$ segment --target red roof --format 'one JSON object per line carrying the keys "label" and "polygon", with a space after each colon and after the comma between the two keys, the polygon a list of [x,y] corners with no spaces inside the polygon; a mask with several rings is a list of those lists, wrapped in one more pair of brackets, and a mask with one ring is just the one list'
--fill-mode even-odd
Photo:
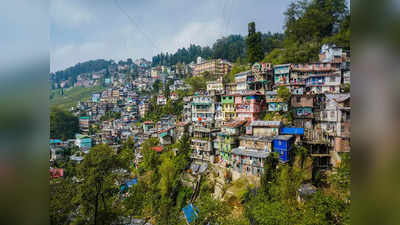
{"label": "red roof", "polygon": [[236,128],[242,125],[244,125],[242,124],[249,122],[246,120],[235,120],[237,121],[230,122],[225,124],[226,127],[229,127]]}
{"label": "red roof", "polygon": [[63,169],[55,168],[54,169],[50,169],[49,171],[52,178],[56,178],[63,177]]}
{"label": "red roof", "polygon": [[157,152],[162,152],[163,148],[163,146],[154,146],[156,147],[152,147],[152,151],[153,150]]}
{"label": "red roof", "polygon": [[142,123],[147,124],[153,124],[153,121],[145,121]]}

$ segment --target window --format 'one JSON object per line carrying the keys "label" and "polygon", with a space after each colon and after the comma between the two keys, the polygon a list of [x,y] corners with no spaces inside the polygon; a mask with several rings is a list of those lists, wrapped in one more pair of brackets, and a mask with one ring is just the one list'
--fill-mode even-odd
{"label": "window", "polygon": [[335,111],[330,111],[330,115],[331,119],[334,119],[335,115]]}
{"label": "window", "polygon": [[329,79],[330,82],[335,82],[336,78],[335,80],[335,76],[330,76]]}
{"label": "window", "polygon": [[300,96],[296,96],[296,102],[299,103],[301,102],[301,97]]}

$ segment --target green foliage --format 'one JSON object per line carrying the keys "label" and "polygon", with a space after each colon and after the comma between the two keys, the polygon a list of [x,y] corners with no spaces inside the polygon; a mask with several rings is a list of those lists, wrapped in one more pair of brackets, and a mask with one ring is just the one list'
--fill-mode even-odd
{"label": "green foliage", "polygon": [[156,169],[159,164],[160,160],[158,153],[151,149],[153,147],[158,145],[159,143],[158,139],[156,138],[150,138],[143,142],[141,151],[143,155],[143,160],[141,164],[140,165],[145,171],[149,170]]}
{"label": "green foliage", "polygon": [[250,67],[246,61],[241,58],[237,58],[237,59],[233,66],[232,67],[231,71],[226,75],[223,78],[223,82],[226,83],[230,83],[234,82],[235,74],[248,70],[250,70]]}
{"label": "green foliage", "polygon": [[213,58],[215,59],[222,58],[220,59],[225,59],[231,62],[235,61],[237,58],[246,56],[245,52],[246,44],[244,38],[240,35],[230,35],[227,37],[223,37],[219,39],[214,43],[212,48],[213,52]]}
{"label": "green foliage", "polygon": [[[349,196],[350,183],[346,181],[350,179],[349,170],[346,158],[342,170],[338,170],[337,175],[331,180],[332,184],[344,184],[341,187],[331,186],[329,192],[319,191],[308,200],[301,202],[297,202],[297,190],[304,181],[306,171],[299,167],[290,166],[289,164],[282,164],[275,166],[278,164],[276,156],[269,156],[264,164],[264,173],[261,179],[261,184],[260,191],[254,192],[249,192],[246,196],[244,204],[246,217],[255,224],[349,224],[350,220],[349,214],[350,210]],[[300,154],[307,154],[306,148],[298,147],[296,151]],[[338,195],[338,193],[347,193],[347,195]]]}
{"label": "green foliage", "polygon": [[52,107],[50,113],[50,138],[55,139],[60,139],[65,140],[69,139],[74,138],[75,133],[79,133],[79,119],[70,113],[55,107]]}
{"label": "green foliage", "polygon": [[162,162],[159,167],[159,172],[161,176],[161,177],[159,185],[160,192],[163,197],[166,197],[171,194],[172,190],[176,188],[179,177],[178,175],[177,177],[178,170],[172,158],[172,152],[168,152],[168,153],[162,155]]}
{"label": "green foliage", "polygon": [[87,87],[89,88],[81,87],[75,87],[67,89],[59,89],[51,90],[51,92],[50,105],[53,107],[57,107],[64,110],[68,110],[72,107],[77,105],[76,104],[80,101],[84,101],[89,100],[92,94],[96,92],[104,91],[104,87],[98,86],[94,86],[92,87]]}
{"label": "green foliage", "polygon": [[[318,60],[319,50],[324,43],[333,44],[349,49],[350,45],[350,15],[345,0],[318,0],[314,1],[300,0],[291,3],[285,13],[286,18],[285,27],[285,36],[283,42],[274,49],[264,58],[263,62],[270,62],[274,64],[293,63],[306,63]],[[339,29],[335,29],[338,25]]]}
{"label": "green foliage", "polygon": [[167,104],[166,104],[162,106],[158,105],[156,100],[156,96],[152,96],[154,97],[150,100],[150,108],[151,110],[147,113],[143,119],[143,121],[150,120],[155,121],[155,122],[159,121],[162,116],[169,115],[175,115],[179,117],[182,114],[184,104],[182,98],[181,96],[177,101],[172,101],[171,99],[167,100]]}
{"label": "green foliage", "polygon": [[70,214],[76,209],[77,205],[71,202],[71,200],[76,194],[76,186],[72,183],[71,179],[60,179],[55,182],[50,183],[50,203],[49,207],[50,225],[69,225],[71,222]]}
{"label": "green foliage", "polygon": [[230,213],[230,211],[227,205],[220,201],[216,200],[209,194],[205,194],[200,197],[200,199],[195,203],[197,207],[198,207],[200,212],[198,217],[194,222],[194,224],[208,224],[206,223],[215,224],[226,224],[225,221],[229,218],[227,218]]}
{"label": "green foliage", "polygon": [[285,102],[288,102],[290,100],[291,94],[288,88],[284,86],[280,86],[277,91],[277,96],[278,98],[282,98]]}
{"label": "green foliage", "polygon": [[[179,49],[173,54],[168,54],[161,53],[154,57],[152,61],[152,66],[163,65],[173,65],[183,63],[188,64],[196,61],[197,57],[200,56],[205,59],[224,59],[233,62],[238,58],[248,58],[246,53],[247,49],[246,42],[244,37],[240,35],[231,35],[218,39],[212,46],[212,48],[208,47],[201,47],[196,45],[192,45],[188,48]],[[260,42],[261,52],[269,52],[276,48],[280,47],[283,39],[283,34],[279,33],[262,33],[260,36]]]}
{"label": "green foliage", "polygon": [[165,98],[169,99],[170,97],[170,86],[173,85],[173,80],[168,80],[168,81],[165,86],[164,89],[163,94],[165,97]]}
{"label": "green foliage", "polygon": [[191,90],[192,92],[196,92],[200,90],[206,90],[207,84],[207,80],[204,76],[200,76],[198,77],[190,77],[185,79],[184,81],[185,83],[190,85],[191,86]]}
{"label": "green foliage", "polygon": [[262,43],[262,39],[261,34],[260,32],[256,32],[255,23],[251,21],[248,25],[248,35],[246,40],[247,50],[248,59],[249,63],[253,64],[260,61],[264,58],[264,53]]}
{"label": "green foliage", "polygon": [[349,93],[351,89],[351,85],[349,84],[345,84],[344,87],[343,92],[345,93]]}
{"label": "green foliage", "polygon": [[80,205],[79,212],[74,223],[77,224],[110,224],[113,222],[117,221],[117,216],[121,214],[121,208],[116,201],[118,189],[116,182],[120,179],[120,175],[113,171],[115,171],[122,167],[116,153],[108,145],[97,145],[91,149],[89,153],[85,157],[78,169],[78,178],[83,181],[78,186],[78,192],[72,201],[75,203]]}
{"label": "green foliage", "polygon": [[93,72],[108,68],[111,65],[112,61],[108,61],[103,59],[99,59],[97,60],[91,60],[86,62],[75,64],[77,65],[68,68],[64,70],[55,72],[50,74],[50,80],[55,83],[58,83],[63,80],[67,80],[76,81],[78,75],[85,73]]}
{"label": "green foliage", "polygon": [[105,121],[113,119],[119,119],[121,118],[121,114],[122,113],[118,112],[107,111],[100,119],[101,121]]}
{"label": "green foliage", "polygon": [[159,92],[162,88],[162,84],[161,80],[157,79],[153,84],[153,92],[154,94],[158,94]]}
{"label": "green foliage", "polygon": [[173,54],[165,53],[161,53],[157,55],[152,58],[152,66],[163,65],[169,66],[174,65],[178,63],[183,63],[188,64],[196,60],[199,55],[203,58],[207,59],[212,57],[213,52],[210,47],[202,47],[198,45],[191,44],[188,49],[184,48],[179,49]]}

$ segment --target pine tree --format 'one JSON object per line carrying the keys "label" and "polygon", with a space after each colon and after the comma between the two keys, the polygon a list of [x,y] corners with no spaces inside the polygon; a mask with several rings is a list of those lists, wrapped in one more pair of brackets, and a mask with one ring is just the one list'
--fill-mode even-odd
{"label": "pine tree", "polygon": [[256,62],[261,61],[264,57],[263,47],[262,43],[261,34],[260,32],[256,32],[255,23],[251,21],[248,25],[248,36],[246,40],[247,47],[248,61],[252,64]]}

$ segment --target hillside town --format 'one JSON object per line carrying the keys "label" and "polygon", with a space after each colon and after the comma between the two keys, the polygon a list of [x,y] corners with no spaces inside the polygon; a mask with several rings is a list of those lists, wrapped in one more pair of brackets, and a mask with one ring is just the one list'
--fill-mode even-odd
{"label": "hillside town", "polygon": [[[48,79],[50,108],[49,149],[50,224],[81,225],[85,224],[140,225],[203,225],[336,224],[351,224],[351,110],[351,16],[349,2],[344,0],[325,0],[251,3],[240,1],[203,2],[194,7],[182,1],[155,4],[154,2],[108,1],[94,6],[74,0],[62,2],[66,5],[77,4],[97,15],[83,23],[75,23],[63,28],[63,20],[57,20],[51,25],[58,36]],[[54,15],[62,14],[62,7],[54,7]],[[244,29],[243,22],[247,23],[247,33]],[[84,16],[74,16],[74,21]],[[170,13],[179,11],[179,16]]]}
{"label": "hillside town", "polygon": [[[222,78],[230,72],[233,64],[224,60],[205,60],[198,56],[197,62],[179,67],[169,67],[165,66],[149,67],[150,63],[143,59],[134,62],[139,69],[139,76],[133,80],[127,77],[128,66],[110,66],[111,77],[105,79],[107,87],[104,91],[92,94],[89,100],[80,102],[70,110],[79,118],[80,133],[76,134],[75,139],[63,141],[51,138],[50,142],[51,154],[50,161],[53,162],[64,157],[63,149],[76,145],[80,150],[69,156],[72,161],[80,162],[92,146],[104,143],[115,149],[120,148],[120,144],[132,137],[136,144],[135,163],[140,163],[143,158],[140,147],[148,138],[158,138],[160,146],[154,146],[154,151],[160,152],[176,142],[186,133],[190,136],[192,154],[190,170],[194,174],[201,168],[214,167],[228,169],[234,181],[244,176],[259,177],[263,172],[263,161],[273,152],[279,153],[280,163],[286,163],[292,159],[295,146],[304,146],[310,150],[313,161],[312,167],[313,173],[317,171],[326,171],[338,166],[341,162],[341,154],[350,151],[350,93],[346,92],[345,86],[350,84],[350,54],[339,47],[326,45],[321,49],[319,62],[303,64],[293,64],[273,65],[269,63],[254,63],[249,70],[235,74],[233,83],[223,83]],[[183,108],[180,115],[163,115],[158,121],[144,120],[152,107],[150,101],[155,96],[157,106],[162,106],[170,102],[183,102]],[[216,80],[207,82],[206,90],[200,90],[188,96],[191,86],[185,83],[183,77],[188,74],[199,76],[207,72],[216,75]],[[81,75],[74,86],[94,84],[103,77],[105,71],[95,71],[85,79]],[[153,96],[138,94],[145,90],[150,90],[157,80],[161,81],[162,88]],[[50,168],[53,177],[62,176],[63,168]],[[162,90],[170,83],[170,96],[165,96]]]}

